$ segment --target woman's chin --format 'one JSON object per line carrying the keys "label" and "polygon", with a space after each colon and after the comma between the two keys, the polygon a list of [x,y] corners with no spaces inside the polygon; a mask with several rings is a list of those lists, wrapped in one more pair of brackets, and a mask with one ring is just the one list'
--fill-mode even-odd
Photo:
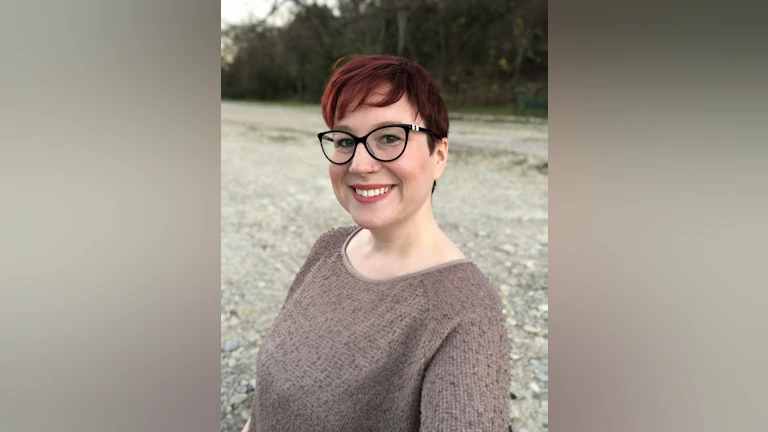
{"label": "woman's chin", "polygon": [[359,226],[365,229],[378,229],[385,228],[391,225],[393,223],[387,218],[381,216],[383,215],[369,214],[365,214],[365,212],[359,212],[351,211],[350,215],[355,223]]}

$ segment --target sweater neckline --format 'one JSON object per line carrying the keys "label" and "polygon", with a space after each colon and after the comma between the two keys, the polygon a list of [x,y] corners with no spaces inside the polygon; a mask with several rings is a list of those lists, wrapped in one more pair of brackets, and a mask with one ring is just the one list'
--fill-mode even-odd
{"label": "sweater neckline", "polygon": [[375,279],[367,277],[354,268],[349,260],[347,253],[347,247],[352,238],[364,228],[358,226],[348,235],[342,246],[341,251],[342,259],[344,266],[350,274],[356,278],[368,283],[390,283],[418,276],[448,267],[466,263],[472,263],[471,258],[462,258],[450,261],[427,268],[422,270],[401,275],[385,279]]}

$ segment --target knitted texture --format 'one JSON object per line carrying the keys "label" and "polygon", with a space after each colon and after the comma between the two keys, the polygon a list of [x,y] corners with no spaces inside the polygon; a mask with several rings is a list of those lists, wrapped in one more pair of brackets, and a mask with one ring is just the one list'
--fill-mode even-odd
{"label": "knitted texture", "polygon": [[378,432],[412,431],[501,432],[507,430],[510,379],[509,346],[500,297],[487,278],[469,259],[459,260],[419,272],[383,281],[368,280],[351,268],[344,251],[347,241],[360,227],[335,228],[319,237],[293,282],[278,316],[262,342],[257,356],[256,387],[254,392],[249,432]]}

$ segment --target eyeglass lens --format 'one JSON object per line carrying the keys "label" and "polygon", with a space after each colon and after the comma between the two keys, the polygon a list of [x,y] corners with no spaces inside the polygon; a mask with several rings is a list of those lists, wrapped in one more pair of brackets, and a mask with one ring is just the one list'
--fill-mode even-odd
{"label": "eyeglass lens", "polygon": [[[407,139],[407,131],[401,127],[388,127],[374,131],[367,139],[367,145],[376,158],[385,161],[393,160],[400,156],[404,150]],[[347,133],[341,132],[328,132],[321,137],[321,142],[325,155],[334,162],[341,163],[348,161],[355,150],[355,139]]]}

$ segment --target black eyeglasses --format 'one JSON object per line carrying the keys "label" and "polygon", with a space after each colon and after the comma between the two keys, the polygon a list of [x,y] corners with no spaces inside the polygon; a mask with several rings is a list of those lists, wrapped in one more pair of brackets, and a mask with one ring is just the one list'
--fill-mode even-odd
{"label": "black eyeglasses", "polygon": [[395,160],[403,154],[407,145],[410,131],[423,132],[438,137],[438,134],[430,130],[415,125],[405,124],[393,124],[379,127],[373,130],[363,137],[358,137],[346,131],[335,130],[319,133],[318,135],[323,153],[330,162],[340,165],[346,164],[353,158],[358,144],[363,143],[369,154],[375,159],[381,162],[390,162]]}

